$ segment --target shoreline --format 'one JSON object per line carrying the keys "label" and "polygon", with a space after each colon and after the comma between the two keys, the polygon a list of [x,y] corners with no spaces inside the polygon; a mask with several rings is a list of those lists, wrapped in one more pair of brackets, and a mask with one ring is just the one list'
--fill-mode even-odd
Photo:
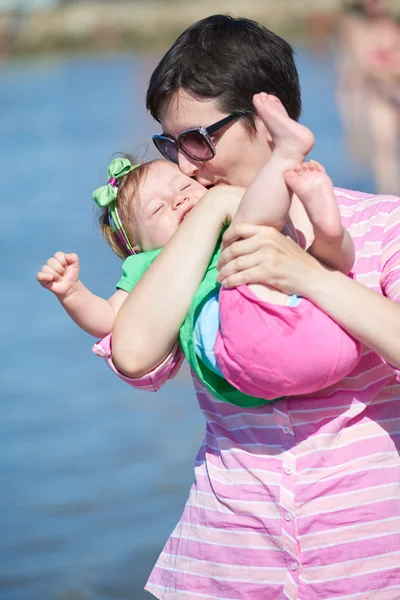
{"label": "shoreline", "polygon": [[[22,8],[6,11],[0,9],[0,62],[20,57],[78,54],[117,53],[133,51],[163,53],[186,28],[198,20],[217,13],[252,19],[260,23],[293,43],[314,45],[317,50],[327,48],[335,36],[344,4],[353,0],[272,0],[204,0],[200,2],[193,0],[116,0],[111,3],[91,0],[70,0],[65,4],[61,4],[50,9],[32,10]],[[399,0],[386,0],[391,13],[400,15]]]}
{"label": "shoreline", "polygon": [[[226,13],[236,16],[243,16],[258,21],[277,33],[293,41],[305,40],[310,34],[317,33],[318,28],[312,27],[312,21],[315,16],[315,0],[217,0],[203,0],[202,4],[180,0],[138,0],[128,3],[120,0],[111,3],[73,2],[50,9],[33,11],[16,10],[0,13],[0,58],[4,60],[20,57],[58,54],[95,53],[132,51],[161,52],[170,46],[180,33],[197,20],[216,13]],[[321,32],[331,28],[336,22],[342,0],[324,0],[317,6]]]}

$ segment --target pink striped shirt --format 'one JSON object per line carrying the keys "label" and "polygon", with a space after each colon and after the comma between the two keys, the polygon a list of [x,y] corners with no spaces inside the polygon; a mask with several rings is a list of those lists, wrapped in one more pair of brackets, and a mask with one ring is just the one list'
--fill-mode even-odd
{"label": "pink striped shirt", "polygon": [[[196,460],[194,481],[182,517],[166,544],[149,578],[146,589],[161,600],[217,599],[222,600],[329,600],[392,600],[400,598],[400,388],[396,372],[365,347],[361,361],[352,373],[338,384],[307,397],[295,397],[260,407],[246,410],[212,398],[194,378],[198,401],[206,419],[206,434]],[[398,302],[400,297],[400,199],[392,196],[376,196],[336,189],[336,193],[344,225],[352,235],[357,250],[354,276],[357,281]],[[178,370],[181,358],[177,349],[159,368],[143,379],[129,381],[136,387],[156,389]],[[110,345],[101,351],[112,367]]]}

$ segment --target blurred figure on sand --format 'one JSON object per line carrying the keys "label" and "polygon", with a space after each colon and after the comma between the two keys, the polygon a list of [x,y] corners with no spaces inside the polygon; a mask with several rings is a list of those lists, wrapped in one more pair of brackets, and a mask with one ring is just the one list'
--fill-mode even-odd
{"label": "blurred figure on sand", "polygon": [[339,27],[340,43],[340,51],[338,89],[338,103],[350,150],[359,162],[370,160],[376,182],[377,190],[383,193],[398,193],[400,188],[399,142],[400,126],[400,25],[398,20],[389,12],[384,0],[365,0],[345,4]]}

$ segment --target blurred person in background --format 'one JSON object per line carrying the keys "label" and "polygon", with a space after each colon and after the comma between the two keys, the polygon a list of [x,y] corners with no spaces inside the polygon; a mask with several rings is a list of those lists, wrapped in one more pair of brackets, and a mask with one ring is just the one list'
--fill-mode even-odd
{"label": "blurred person in background", "polygon": [[[309,396],[287,398],[257,409],[244,409],[217,400],[194,378],[198,401],[207,423],[204,442],[196,459],[195,480],[181,518],[152,571],[146,589],[162,600],[191,600],[198,597],[231,599],[300,598],[397,598],[400,592],[400,474],[399,439],[400,299],[400,198],[334,189],[344,226],[351,232],[356,248],[356,259],[351,278],[325,267],[298,245],[271,228],[249,223],[234,224],[224,233],[219,278],[226,290],[243,284],[266,285],[287,294],[298,293],[310,300],[365,346],[359,365],[341,382]],[[224,183],[246,187],[271,156],[272,147],[254,112],[251,99],[257,91],[275,92],[292,119],[299,120],[301,109],[300,86],[290,44],[251,20],[215,15],[194,24],[179,37],[151,75],[146,104],[176,148],[178,164],[183,173],[207,187]],[[175,373],[182,356],[176,343],[179,329],[171,331],[163,326],[165,314],[173,313],[179,298],[179,279],[202,269],[198,237],[184,248],[178,247],[173,237],[126,299],[117,316],[111,343],[103,346],[103,355],[116,373],[135,388],[156,390]],[[213,157],[202,161],[189,157],[175,141],[183,131],[213,124],[236,110],[245,116],[211,138]],[[313,242],[311,223],[299,198],[293,196],[289,217],[305,249]]]}
{"label": "blurred person in background", "polygon": [[400,157],[399,153],[400,121],[400,24],[389,12],[383,0],[365,0],[361,2],[346,4],[341,18],[339,34],[340,44],[340,53],[338,87],[338,103],[350,150],[358,160],[371,162],[378,191],[385,193],[400,193]]}

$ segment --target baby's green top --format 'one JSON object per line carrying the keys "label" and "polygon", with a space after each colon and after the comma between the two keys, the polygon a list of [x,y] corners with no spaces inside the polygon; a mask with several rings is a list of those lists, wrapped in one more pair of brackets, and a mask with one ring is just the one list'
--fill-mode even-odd
{"label": "baby's green top", "polygon": [[[216,279],[217,275],[216,267],[220,253],[219,243],[215,250],[203,279],[193,299],[188,313],[180,329],[179,340],[180,345],[190,366],[203,384],[215,397],[242,407],[254,407],[269,403],[274,400],[268,401],[264,399],[252,397],[239,391],[223,378],[212,371],[199,359],[195,351],[193,334],[196,320],[203,305],[208,296],[220,287]],[[123,263],[123,275],[116,287],[129,293],[144,274],[161,250],[159,249],[130,256]]]}

